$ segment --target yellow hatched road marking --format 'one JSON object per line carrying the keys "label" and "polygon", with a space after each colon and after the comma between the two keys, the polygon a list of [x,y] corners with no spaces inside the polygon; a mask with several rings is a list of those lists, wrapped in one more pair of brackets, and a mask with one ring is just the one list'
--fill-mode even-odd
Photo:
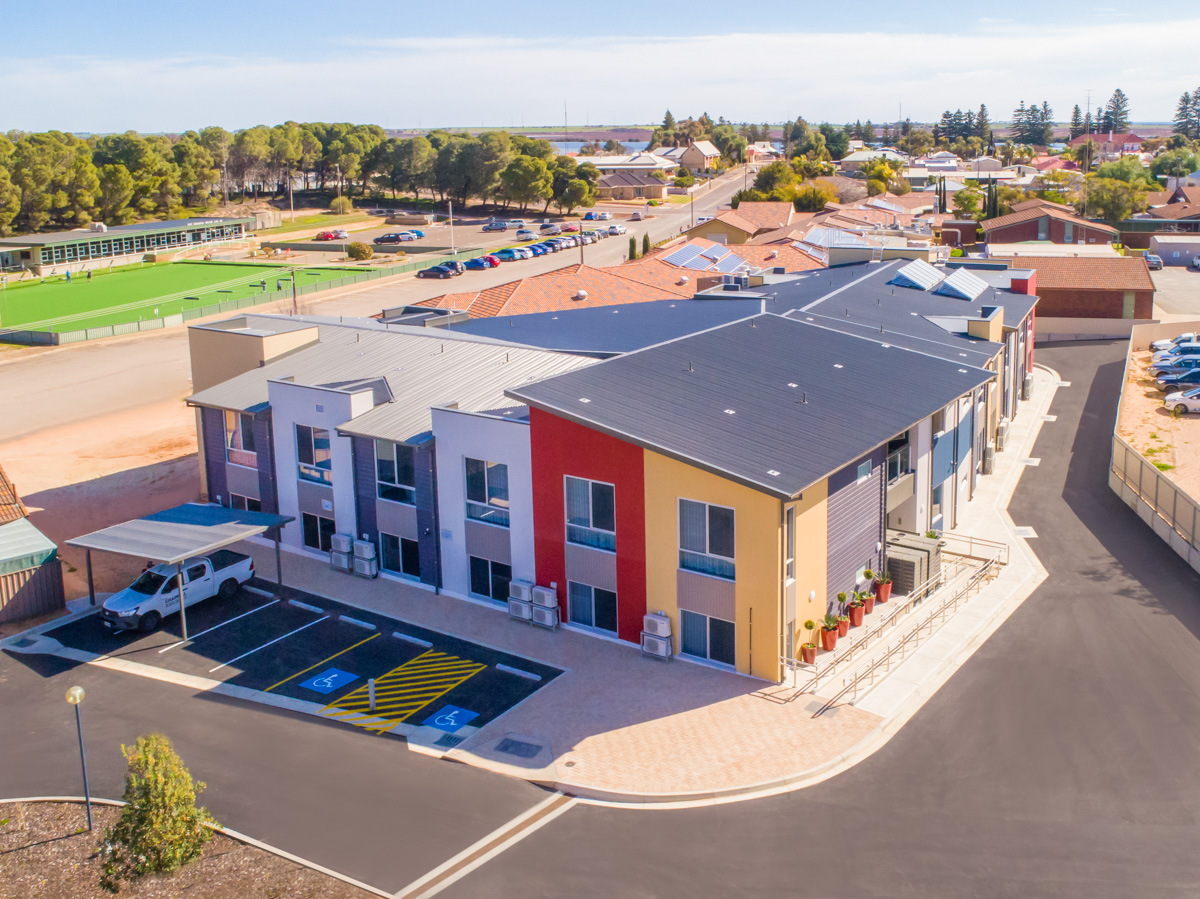
{"label": "yellow hatched road marking", "polygon": [[[332,717],[344,719],[349,723],[382,733],[408,718],[427,705],[485,669],[486,665],[432,650],[427,651],[375,680],[375,710],[370,709],[369,689],[367,685],[360,687],[326,707],[323,712]],[[352,717],[372,719],[370,724],[358,724]],[[379,720],[386,722],[380,726]]]}

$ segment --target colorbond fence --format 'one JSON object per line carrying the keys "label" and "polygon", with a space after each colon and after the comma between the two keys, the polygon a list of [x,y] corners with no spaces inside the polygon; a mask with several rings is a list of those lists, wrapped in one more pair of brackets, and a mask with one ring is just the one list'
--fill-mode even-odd
{"label": "colorbond fence", "polygon": [[[174,315],[100,327],[58,332],[18,330],[0,331],[0,342],[34,346],[61,345],[136,333],[180,325],[185,322],[227,312],[276,303],[290,303],[293,297],[291,288],[278,291],[268,291],[238,300],[230,300],[201,307],[197,306]],[[449,261],[459,261],[477,256],[480,251],[477,247],[455,253],[433,257],[407,263],[357,271],[349,270],[344,277],[297,287],[295,293],[297,298],[332,289],[360,284],[386,277],[411,272]]]}
{"label": "colorbond fence", "polygon": [[[1196,570],[1200,573],[1200,503],[1114,430],[1109,478],[1109,487],[1153,529],[1155,533]],[[1152,340],[1165,338],[1200,326],[1200,322],[1177,322],[1168,324],[1154,324],[1135,327],[1131,336],[1122,385],[1128,384],[1134,352],[1145,349]],[[1119,403],[1116,428],[1120,427],[1121,411]]]}

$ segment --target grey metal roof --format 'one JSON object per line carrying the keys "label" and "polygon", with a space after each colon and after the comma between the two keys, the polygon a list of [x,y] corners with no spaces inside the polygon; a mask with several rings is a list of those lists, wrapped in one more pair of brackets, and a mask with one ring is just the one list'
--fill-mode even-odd
{"label": "grey metal roof", "polygon": [[389,329],[374,321],[378,328],[365,329],[334,323],[320,325],[319,342],[195,394],[188,400],[191,404],[243,411],[258,411],[268,407],[268,382],[288,379],[297,384],[354,392],[378,379],[383,379],[393,399],[389,401],[376,389],[377,407],[338,428],[342,433],[404,441],[431,428],[430,407],[457,404],[460,408],[482,410],[506,406],[505,389],[562,373],[594,362],[587,357],[563,354],[450,333],[441,328],[403,327]]}
{"label": "grey metal roof", "polygon": [[220,506],[188,503],[177,507],[125,522],[67,541],[69,546],[133,556],[167,564],[175,564],[212,551],[293,521],[292,517],[267,513],[231,510]]}
{"label": "grey metal roof", "polygon": [[147,222],[135,224],[110,226],[103,232],[80,229],[56,232],[36,233],[0,239],[0,248],[9,244],[23,247],[67,243],[82,240],[101,240],[117,236],[126,237],[163,231],[181,230],[208,225],[228,224],[237,222],[253,223],[253,217],[203,217],[174,220]]}
{"label": "grey metal roof", "polygon": [[773,495],[790,498],[993,377],[988,371],[780,316],[762,313],[751,318],[595,364],[587,368],[507,391],[515,398],[596,429],[728,477]]}

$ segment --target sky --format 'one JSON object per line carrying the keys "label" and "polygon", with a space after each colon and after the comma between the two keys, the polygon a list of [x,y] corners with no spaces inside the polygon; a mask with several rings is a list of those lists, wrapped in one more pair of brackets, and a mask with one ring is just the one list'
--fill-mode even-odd
{"label": "sky", "polygon": [[778,122],[804,115],[808,121],[935,121],[945,109],[988,107],[992,120],[1007,120],[1019,101],[1050,103],[1059,122],[1068,120],[1073,106],[1102,105],[1117,87],[1128,95],[1134,122],[1170,121],[1180,93],[1200,87],[1200,69],[1189,43],[1172,47],[1173,36],[1200,34],[1200,4],[1187,0],[1094,7],[1076,3],[969,4],[931,0],[918,4],[861,0],[850,8],[828,2],[695,0],[687,4],[556,3],[455,0],[344,4],[335,0],[164,2],[121,0],[15,0],[5,8],[5,50],[0,59],[0,131],[178,132],[214,124],[234,129],[289,120],[375,123],[389,128],[562,126],[576,127],[659,122],[668,107],[678,119],[704,112],[736,121]]}

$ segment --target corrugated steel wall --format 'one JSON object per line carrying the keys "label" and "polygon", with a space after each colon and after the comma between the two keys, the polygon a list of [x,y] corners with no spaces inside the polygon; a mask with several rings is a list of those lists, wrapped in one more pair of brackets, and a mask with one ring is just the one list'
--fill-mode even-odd
{"label": "corrugated steel wall", "polygon": [[226,471],[224,416],[222,411],[209,408],[201,408],[204,439],[208,492],[210,501],[228,505],[228,491]]}
{"label": "corrugated steel wall", "polygon": [[[880,447],[867,456],[859,459],[832,475],[829,480],[827,574],[827,601],[833,602],[838,592],[854,589],[856,571],[865,564],[875,569],[880,566],[881,553],[875,547],[883,541],[885,489],[883,470],[886,448]],[[872,467],[870,476],[861,483],[857,482],[857,466],[869,458]]]}
{"label": "corrugated steel wall", "polygon": [[61,561],[56,558],[36,568],[0,575],[0,622],[15,621],[63,609],[65,605]]}
{"label": "corrugated steel wall", "polygon": [[352,438],[353,469],[356,510],[357,532],[356,537],[374,542],[378,542],[378,526],[376,510],[376,501],[377,485],[373,439],[356,436]]}
{"label": "corrugated steel wall", "polygon": [[[279,509],[275,476],[275,461],[273,443],[272,417],[269,410],[255,415],[253,430],[257,455],[259,483],[259,495],[262,511],[277,514]],[[277,532],[270,532],[268,536],[274,537]]]}
{"label": "corrugated steel wall", "polygon": [[435,446],[434,441],[429,440],[417,448],[414,454],[418,532],[421,581],[432,586],[441,586],[439,525],[437,507],[437,480]]}

